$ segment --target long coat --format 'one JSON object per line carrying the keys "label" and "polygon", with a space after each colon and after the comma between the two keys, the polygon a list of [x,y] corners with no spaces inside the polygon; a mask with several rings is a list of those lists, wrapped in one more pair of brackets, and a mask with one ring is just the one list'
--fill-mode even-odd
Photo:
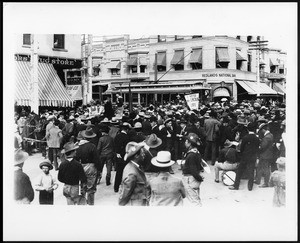
{"label": "long coat", "polygon": [[272,159],[273,157],[273,146],[272,148],[273,142],[273,135],[271,133],[267,133],[261,140],[260,147],[260,159]]}
{"label": "long coat", "polygon": [[146,206],[149,193],[149,186],[147,182],[146,177],[143,171],[130,161],[125,167],[123,173],[123,178],[121,186],[121,190],[119,200],[119,205],[124,206]]}
{"label": "long coat", "polygon": [[18,201],[22,201],[23,203],[28,204],[33,201],[34,197],[34,191],[30,180],[27,174],[26,174],[20,169],[16,169],[14,173],[14,199]]}

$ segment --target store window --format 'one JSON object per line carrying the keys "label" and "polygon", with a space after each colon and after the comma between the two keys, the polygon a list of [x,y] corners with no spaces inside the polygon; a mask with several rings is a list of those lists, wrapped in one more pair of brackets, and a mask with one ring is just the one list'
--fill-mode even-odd
{"label": "store window", "polygon": [[54,38],[53,47],[56,49],[65,49],[65,35],[63,34],[54,34]]}
{"label": "store window", "polygon": [[23,45],[31,45],[31,34],[23,34]]}
{"label": "store window", "polygon": [[158,35],[158,42],[166,42],[166,35]]}
{"label": "store window", "polygon": [[140,65],[140,73],[145,73],[146,69],[147,66],[145,65]]}

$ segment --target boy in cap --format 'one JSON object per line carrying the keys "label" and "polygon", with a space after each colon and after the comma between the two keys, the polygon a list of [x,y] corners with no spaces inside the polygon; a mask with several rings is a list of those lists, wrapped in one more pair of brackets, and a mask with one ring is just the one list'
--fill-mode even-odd
{"label": "boy in cap", "polygon": [[272,173],[270,179],[269,185],[272,187],[274,186],[275,188],[273,199],[273,205],[274,207],[278,207],[285,206],[286,188],[285,189],[286,184],[285,169],[285,158],[283,157],[279,157],[276,162],[277,166],[277,170]]}
{"label": "boy in cap", "polygon": [[40,192],[39,195],[39,203],[42,205],[46,204],[53,205],[54,199],[54,195],[53,191],[57,189],[58,188],[58,184],[55,178],[50,174],[50,170],[54,169],[50,161],[51,160],[46,160],[39,164],[40,169],[44,172],[43,173],[39,175],[37,179],[36,178],[35,190]]}

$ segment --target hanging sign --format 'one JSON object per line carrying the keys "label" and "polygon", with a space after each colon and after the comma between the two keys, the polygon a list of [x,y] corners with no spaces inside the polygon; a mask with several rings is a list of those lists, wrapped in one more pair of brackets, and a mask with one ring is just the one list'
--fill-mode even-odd
{"label": "hanging sign", "polygon": [[67,85],[66,88],[67,92],[72,99],[75,100],[81,100],[83,99],[82,94],[82,86],[80,85]]}
{"label": "hanging sign", "polygon": [[191,110],[198,110],[199,104],[199,93],[195,93],[193,94],[185,95],[185,100],[186,100],[188,105]]}

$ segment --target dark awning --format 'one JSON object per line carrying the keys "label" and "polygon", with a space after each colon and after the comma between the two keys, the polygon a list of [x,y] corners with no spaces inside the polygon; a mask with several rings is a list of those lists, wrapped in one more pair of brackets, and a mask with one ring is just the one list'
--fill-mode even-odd
{"label": "dark awning", "polygon": [[184,61],[183,59],[184,55],[184,51],[182,50],[179,50],[175,51],[174,55],[171,61],[171,65],[177,65],[175,64],[184,65]]}
{"label": "dark awning", "polygon": [[109,63],[108,62],[107,67],[109,69],[120,69],[121,68],[121,64],[120,61],[113,61]]}
{"label": "dark awning", "polygon": [[126,64],[129,66],[137,66],[137,57],[131,57],[127,60]]}
{"label": "dark awning", "polygon": [[228,49],[226,48],[216,48],[217,58],[217,62],[230,62],[229,54],[228,53]]}
{"label": "dark awning", "polygon": [[247,61],[247,57],[245,57],[241,51],[237,50],[236,51],[236,60],[239,61]]}
{"label": "dark awning", "polygon": [[166,66],[166,53],[164,52],[158,52],[157,55],[157,65],[162,66]]}
{"label": "dark awning", "polygon": [[189,63],[202,63],[202,49],[194,49],[189,60]]}
{"label": "dark awning", "polygon": [[[73,106],[73,100],[71,99],[52,64],[44,63],[38,63],[38,79],[39,93],[38,91],[39,99],[39,106],[61,106],[66,107]],[[15,73],[16,86],[15,99],[18,105],[30,106],[30,92],[29,87],[31,80],[30,66],[30,62],[16,61],[16,75]]]}

